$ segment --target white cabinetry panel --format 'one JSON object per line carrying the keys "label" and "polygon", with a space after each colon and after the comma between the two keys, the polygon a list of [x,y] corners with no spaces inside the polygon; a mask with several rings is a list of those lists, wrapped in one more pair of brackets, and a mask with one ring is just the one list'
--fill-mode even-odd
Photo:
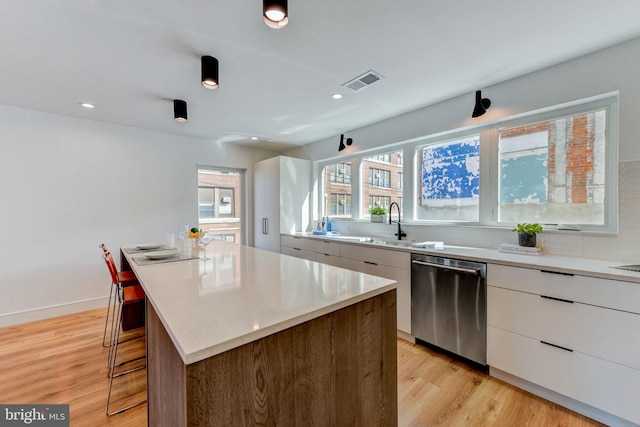
{"label": "white cabinetry panel", "polygon": [[488,358],[489,364],[518,377],[636,423],[640,423],[640,409],[638,409],[638,396],[640,396],[640,371],[578,352],[570,352],[540,343],[539,341],[494,327],[488,326],[489,347]]}
{"label": "white cabinetry panel", "polygon": [[489,286],[488,290],[489,310],[487,324],[516,332],[526,336],[555,344],[598,357],[640,369],[640,315],[578,303],[572,303],[545,298],[539,295]]}
{"label": "white cabinetry panel", "polygon": [[640,410],[636,404],[640,393],[640,315],[636,311],[639,301],[627,301],[628,298],[640,298],[640,285],[632,283],[574,275],[557,274],[531,269],[489,264],[487,268],[488,288],[488,362],[490,366],[562,395],[635,423],[640,423]]}

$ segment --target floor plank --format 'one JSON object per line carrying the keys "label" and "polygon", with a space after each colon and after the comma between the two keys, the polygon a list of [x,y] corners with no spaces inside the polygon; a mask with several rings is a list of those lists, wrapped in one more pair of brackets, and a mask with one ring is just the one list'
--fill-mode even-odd
{"label": "floor plank", "polygon": [[[106,365],[107,349],[101,346],[105,309],[100,309],[0,329],[0,403],[29,403],[70,404],[71,426],[145,426],[147,422],[147,408],[145,404],[111,417],[104,416],[104,408],[108,385]],[[557,426],[576,427],[601,426],[601,424],[484,374],[463,363],[424,347],[398,339],[398,392],[399,426],[521,426],[540,427]],[[129,396],[128,401],[144,398],[146,385],[145,369],[134,374],[125,376],[116,385],[116,393]],[[144,352],[144,340],[133,340],[125,345],[127,357]]]}

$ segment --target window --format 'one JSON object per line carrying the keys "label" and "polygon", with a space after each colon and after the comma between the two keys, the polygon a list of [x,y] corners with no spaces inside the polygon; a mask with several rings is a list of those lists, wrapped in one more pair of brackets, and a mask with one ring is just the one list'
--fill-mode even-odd
{"label": "window", "polygon": [[385,153],[387,154],[382,154],[373,156],[369,158],[369,160],[373,160],[381,162],[390,163],[391,163],[391,154],[389,153]]}
{"label": "window", "polygon": [[338,184],[342,184],[351,185],[351,163],[338,163],[340,164],[328,165],[326,168],[327,181],[331,183]]}
{"label": "window", "polygon": [[515,127],[499,129],[499,188],[498,221],[507,223],[524,222],[584,224],[605,225],[605,171],[606,109]]}
{"label": "window", "polygon": [[[399,202],[402,196],[402,187],[401,183],[403,167],[397,163],[402,156],[402,151],[392,151],[364,158],[361,165],[361,169],[365,176],[363,176],[361,193],[362,195],[362,201],[361,216],[364,218],[370,218],[369,209],[377,204],[388,209],[389,205],[393,202]],[[384,169],[380,168],[380,159],[384,159],[387,164]]]}
{"label": "window", "polygon": [[332,164],[325,166],[324,171],[325,178],[324,181],[325,205],[324,214],[329,215],[333,217],[350,218],[352,214],[351,207],[351,195],[352,191],[351,180],[351,165],[348,161],[342,163]]}
{"label": "window", "polygon": [[[545,226],[556,224],[578,225],[582,231],[615,233],[618,229],[618,96],[608,94],[585,101],[573,102],[553,108],[545,108],[534,113],[483,124],[473,130],[451,131],[406,142],[399,148],[381,148],[373,155],[351,158],[349,162],[337,163],[348,169],[351,184],[351,164],[358,186],[334,184],[321,201],[328,209],[330,195],[344,193],[354,200],[352,215],[359,219],[369,218],[369,208],[375,204],[387,205],[397,201],[405,220],[453,223],[510,228],[521,222],[537,222]],[[403,153],[410,157],[411,178],[404,182]],[[403,192],[408,194],[406,213],[403,204]]]}
{"label": "window", "polygon": [[328,214],[333,217],[351,217],[351,194],[331,194],[329,198]]}
{"label": "window", "polygon": [[480,174],[480,135],[473,135],[465,138],[418,147],[419,167],[419,194],[417,215],[418,219],[440,221],[454,221],[479,222]]}
{"label": "window", "polygon": [[368,207],[369,209],[376,206],[380,206],[383,207],[388,210],[389,206],[391,203],[391,197],[387,196],[374,195],[370,195],[369,198],[369,205]]}
{"label": "window", "polygon": [[390,171],[381,169],[371,168],[369,170],[369,185],[372,187],[376,187],[391,188],[391,182],[390,178],[391,176]]}
{"label": "window", "polygon": [[198,169],[198,200],[199,228],[207,231],[212,235],[228,241],[241,242],[241,201],[240,194],[242,178],[242,172],[208,169]]}

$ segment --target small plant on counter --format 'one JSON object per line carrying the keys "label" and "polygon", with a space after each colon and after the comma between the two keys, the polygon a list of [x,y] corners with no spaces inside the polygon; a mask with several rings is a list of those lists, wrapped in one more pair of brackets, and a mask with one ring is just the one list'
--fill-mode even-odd
{"label": "small plant on counter", "polygon": [[542,233],[543,230],[541,225],[537,223],[520,223],[511,231],[518,232],[518,243],[520,246],[535,247],[537,242],[536,236],[538,233]]}
{"label": "small plant on counter", "polygon": [[386,215],[387,211],[386,208],[385,208],[381,206],[374,206],[369,209],[369,213],[372,215]]}
{"label": "small plant on counter", "polygon": [[369,209],[369,212],[371,216],[371,222],[379,222],[381,223],[386,221],[386,217],[387,209],[381,206],[374,206]]}

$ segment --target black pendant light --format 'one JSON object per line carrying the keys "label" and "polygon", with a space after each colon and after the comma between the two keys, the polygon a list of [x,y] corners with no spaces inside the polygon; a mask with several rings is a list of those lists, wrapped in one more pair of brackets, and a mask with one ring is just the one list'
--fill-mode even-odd
{"label": "black pendant light", "polygon": [[486,98],[482,98],[481,91],[477,90],[476,93],[476,97],[475,106],[472,114],[472,118],[481,117],[491,105],[490,99]]}
{"label": "black pendant light", "polygon": [[218,68],[219,64],[217,59],[211,56],[201,56],[201,82],[202,86],[208,89],[217,89],[219,86],[219,75]]}
{"label": "black pendant light", "polygon": [[263,0],[263,17],[265,24],[271,28],[280,29],[287,25],[288,21],[288,7],[287,0]]}
{"label": "black pendant light", "polygon": [[341,134],[339,147],[339,151],[341,151],[345,149],[347,145],[348,146],[351,146],[353,142],[352,138],[347,138],[346,141],[346,146],[345,145],[345,141],[344,136],[345,135]]}
{"label": "black pendant light", "polygon": [[182,122],[187,122],[188,118],[187,117],[187,105],[186,101],[182,100],[175,99],[173,100],[174,110],[174,118],[177,122],[184,123]]}

